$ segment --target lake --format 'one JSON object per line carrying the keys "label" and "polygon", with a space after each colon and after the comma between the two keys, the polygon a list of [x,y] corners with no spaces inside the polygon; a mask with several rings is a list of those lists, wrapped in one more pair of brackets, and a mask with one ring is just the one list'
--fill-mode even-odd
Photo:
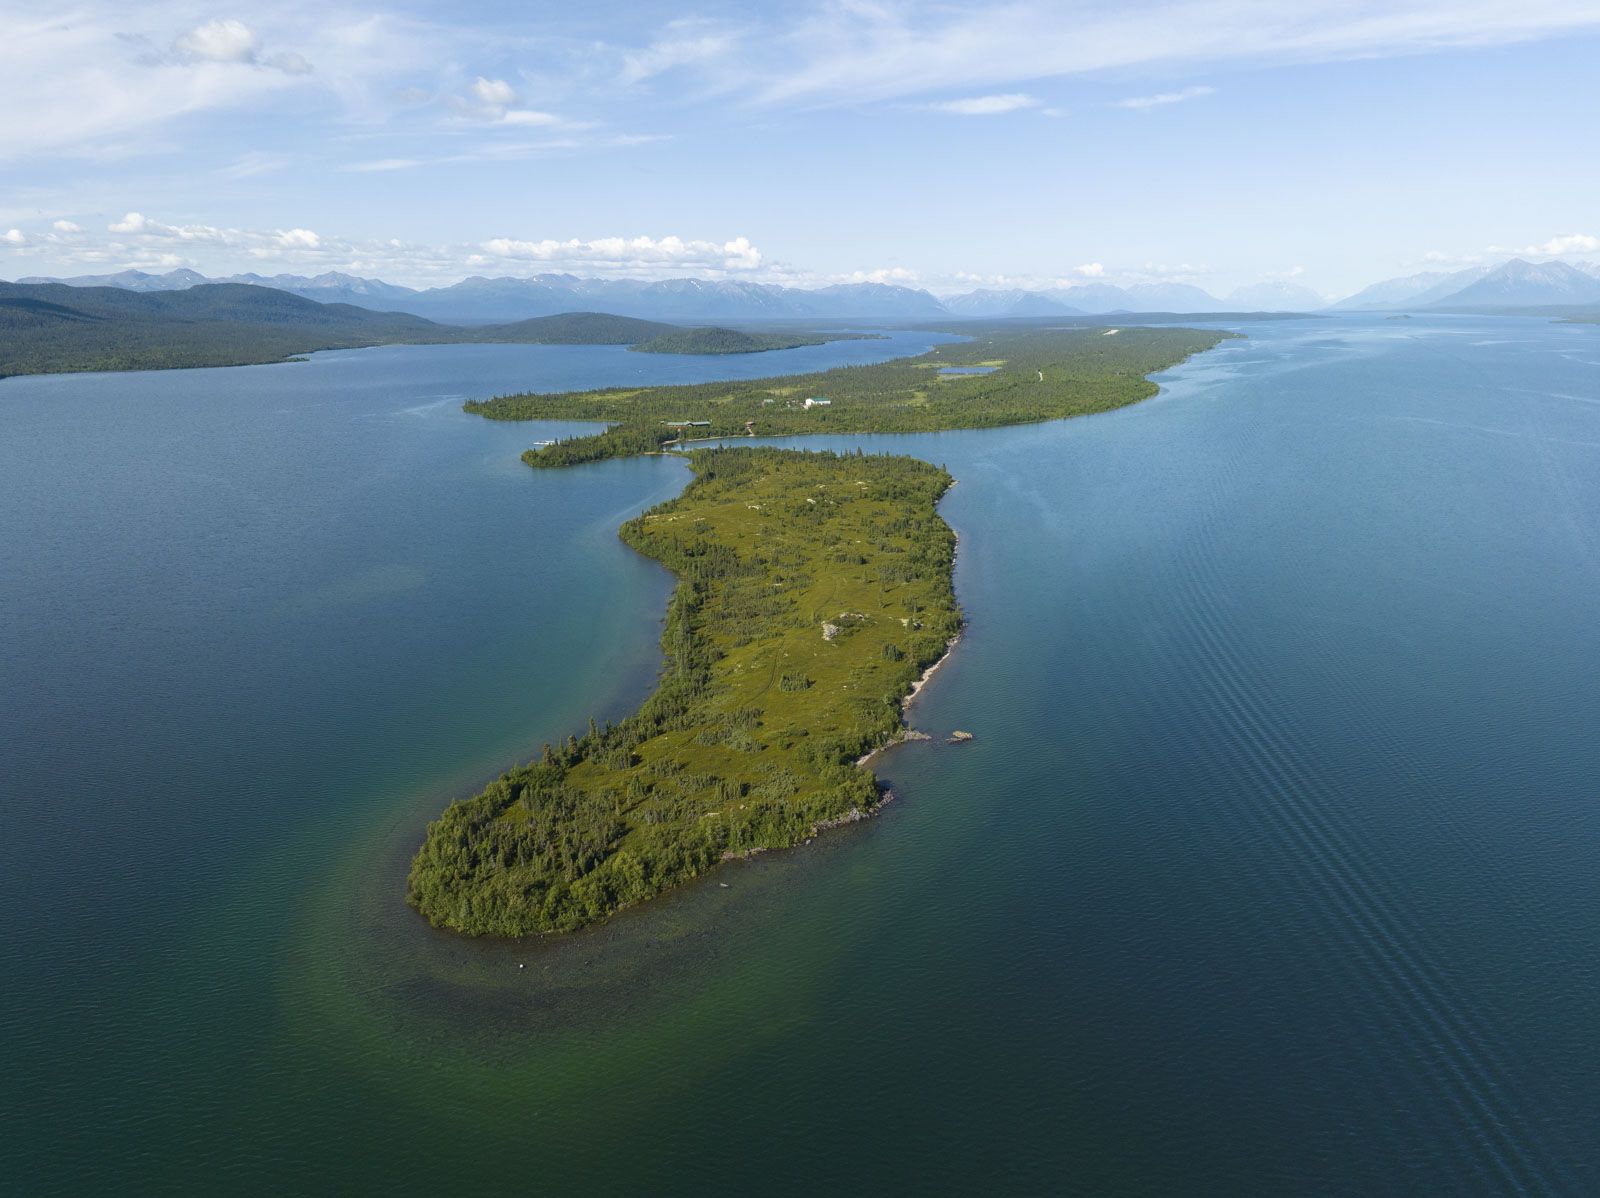
{"label": "lake", "polygon": [[462,414],[460,400],[510,391],[770,374],[917,351],[931,334],[702,361],[587,347],[408,347],[323,354],[298,365],[0,381],[0,877],[6,912],[2,1177],[22,1192],[279,1190],[748,1192],[852,1189],[1114,1193],[1576,1193],[1600,1188],[1600,803],[1600,328],[1505,318],[1348,318],[1239,325],[1248,335],[1163,376],[1159,398],[1102,416],[1024,428],[787,442],[917,453],[958,478],[941,509],[962,537],[956,577],[968,634],[912,710],[917,726],[976,740],[895,748],[878,769],[898,796],[879,819],[734,867],[585,934],[547,945],[468,941],[431,930],[402,903],[405,865],[429,817],[544,742],[630,709],[650,688],[670,578],[615,539],[618,523],[681,489],[688,471],[668,457],[532,472],[519,450],[573,426],[498,424]]}

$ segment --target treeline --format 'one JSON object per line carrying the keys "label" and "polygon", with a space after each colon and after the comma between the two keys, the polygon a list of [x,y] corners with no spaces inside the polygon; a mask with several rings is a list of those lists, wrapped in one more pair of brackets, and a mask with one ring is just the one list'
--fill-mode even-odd
{"label": "treeline", "polygon": [[672,354],[716,355],[762,352],[826,344],[830,341],[863,339],[871,335],[846,333],[814,334],[791,332],[753,332],[717,327],[675,329],[633,345],[635,351]]}
{"label": "treeline", "polygon": [[[526,453],[523,459],[533,466],[558,466],[656,451],[680,435],[672,422],[705,421],[695,436],[782,435],[805,433],[918,432],[1031,423],[1104,411],[1146,398],[1158,389],[1147,377],[1217,344],[1233,334],[1180,328],[1125,328],[1110,337],[1097,329],[1029,329],[995,329],[969,342],[941,346],[920,357],[804,375],[638,389],[608,389],[552,395],[522,394],[466,403],[465,409],[492,419],[594,420],[612,427]],[[986,375],[940,375],[940,366],[993,365],[998,368]],[[827,405],[804,406],[807,398],[828,400]]]}
{"label": "treeline", "polygon": [[657,689],[638,712],[616,725],[595,724],[450,808],[430,827],[409,873],[409,899],[435,924],[474,934],[522,935],[572,930],[704,872],[725,856],[796,844],[822,824],[872,811],[879,799],[875,779],[852,763],[900,730],[900,701],[921,671],[941,655],[960,622],[951,582],[955,538],[934,507],[951,480],[943,470],[910,458],[804,454],[766,449],[714,449],[690,455],[695,478],[683,495],[624,525],[621,538],[678,576],[662,639],[664,663]]}

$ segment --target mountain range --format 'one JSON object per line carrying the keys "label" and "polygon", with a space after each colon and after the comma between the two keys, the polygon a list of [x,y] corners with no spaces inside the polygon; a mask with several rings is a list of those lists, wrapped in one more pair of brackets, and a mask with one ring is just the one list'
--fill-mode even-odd
{"label": "mountain range", "polygon": [[160,274],[129,270],[111,274],[60,279],[36,277],[20,279],[18,283],[110,287],[146,293],[186,289],[205,283],[260,285],[324,303],[344,303],[373,310],[401,312],[449,323],[497,323],[581,309],[668,321],[803,319],[941,320],[954,318],[1041,317],[1140,312],[1213,312],[1251,310],[1314,310],[1324,301],[1310,290],[1277,283],[1243,289],[1221,300],[1188,283],[1151,283],[1120,287],[1099,282],[1048,290],[981,290],[940,299],[925,290],[880,283],[839,284],[812,289],[749,282],[687,278],[651,281],[584,278],[568,274],[543,274],[526,278],[473,276],[449,286],[420,290],[334,271],[316,276],[244,274],[213,280],[186,268]]}
{"label": "mountain range", "polygon": [[1582,263],[1574,265],[1558,261],[1531,263],[1521,258],[1496,265],[1478,265],[1454,272],[1428,272],[1382,281],[1332,305],[1332,310],[1363,310],[1428,309],[1444,311],[1467,311],[1506,308],[1575,306],[1600,302],[1600,264]]}
{"label": "mountain range", "polygon": [[266,287],[325,303],[347,304],[373,311],[404,313],[450,324],[502,323],[574,311],[592,311],[671,322],[718,320],[919,320],[1073,316],[1147,312],[1200,313],[1260,311],[1381,311],[1402,308],[1453,311],[1582,305],[1600,302],[1600,265],[1513,260],[1494,266],[1476,266],[1454,272],[1427,272],[1379,282],[1331,305],[1311,289],[1290,281],[1265,282],[1240,288],[1220,299],[1193,285],[1173,282],[1119,286],[1095,281],[1052,290],[984,289],[939,298],[922,289],[879,283],[840,284],[811,289],[742,281],[683,278],[654,281],[599,279],[550,272],[530,277],[470,277],[449,286],[417,289],[335,271],[314,276],[245,274],[215,280],[183,267],[160,275],[135,270],[66,279],[24,278],[19,283],[107,287],[146,293],[186,290],[201,284],[224,283]]}

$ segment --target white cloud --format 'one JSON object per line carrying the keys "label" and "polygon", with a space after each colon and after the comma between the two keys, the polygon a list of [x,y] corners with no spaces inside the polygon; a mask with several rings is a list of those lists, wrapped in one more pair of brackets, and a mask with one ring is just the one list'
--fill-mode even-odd
{"label": "white cloud", "polygon": [[1491,255],[1506,255],[1532,257],[1557,257],[1575,254],[1593,253],[1600,249],[1600,237],[1579,233],[1564,233],[1552,237],[1541,243],[1513,246],[1496,245],[1488,247],[1485,252]]}
{"label": "white cloud", "polygon": [[[142,159],[154,151],[171,152],[211,144],[226,147],[231,130],[212,131],[191,124],[182,144],[156,142],[156,132],[174,119],[241,110],[267,111],[292,94],[299,142],[323,121],[357,122],[394,109],[393,94],[421,72],[438,73],[443,57],[458,53],[460,33],[448,36],[401,16],[355,17],[336,5],[256,5],[244,20],[219,20],[197,25],[193,0],[141,0],[136,6],[104,0],[77,0],[55,7],[0,1],[4,33],[0,40],[0,89],[9,97],[28,96],[26,119],[0,121],[0,161],[38,155],[115,156]],[[303,55],[275,50],[294,46],[316,47],[316,72]]]}
{"label": "white cloud", "polygon": [[851,283],[869,283],[903,285],[915,284],[919,278],[918,272],[902,267],[890,267],[866,271],[858,270],[842,276],[836,276],[836,281]]}
{"label": "white cloud", "polygon": [[52,227],[57,233],[66,234],[73,234],[81,232],[81,227],[72,221],[64,219],[59,219],[53,222]]}
{"label": "white cloud", "polygon": [[491,258],[572,267],[585,267],[625,273],[663,267],[721,272],[754,270],[762,264],[761,252],[743,236],[721,243],[670,236],[659,239],[643,236],[630,238],[612,237],[588,241],[544,239],[538,241],[500,237],[482,243],[480,249]]}
{"label": "white cloud", "polygon": [[554,113],[519,107],[522,98],[509,82],[503,79],[478,76],[463,96],[450,97],[446,102],[459,116],[509,126],[586,128],[586,125],[568,122]]}
{"label": "white cloud", "polygon": [[508,82],[502,79],[489,79],[479,75],[469,90],[471,94],[480,106],[487,111],[502,113],[512,105],[518,102],[518,95]]}
{"label": "white cloud", "polygon": [[1127,98],[1115,102],[1114,106],[1127,109],[1142,111],[1184,102],[1214,94],[1216,88],[1200,85],[1185,88],[1179,91],[1167,92],[1144,96]]}
{"label": "white cloud", "polygon": [[261,40],[255,32],[239,20],[213,20],[196,27],[175,40],[172,47],[174,54],[187,61],[235,62],[254,63],[261,50]]}
{"label": "white cloud", "polygon": [[264,56],[262,39],[256,30],[235,18],[211,21],[195,27],[174,40],[167,55],[148,55],[146,61],[151,65],[237,64],[277,70],[290,75],[304,75],[312,72],[312,66],[301,54],[291,52]]}
{"label": "white cloud", "polygon": [[1000,115],[1038,106],[1038,100],[1024,93],[1008,93],[957,99],[931,103],[925,106],[930,111],[969,116]]}
{"label": "white cloud", "polygon": [[1074,267],[1075,273],[1080,276],[1092,278],[1102,278],[1105,274],[1105,266],[1099,262],[1091,262]]}
{"label": "white cloud", "polygon": [[1592,235],[1571,233],[1559,235],[1548,240],[1537,252],[1547,255],[1554,256],[1578,253],[1593,253],[1600,249],[1600,238]]}
{"label": "white cloud", "polygon": [[108,226],[108,230],[113,233],[126,234],[143,232],[146,226],[146,218],[138,212],[128,212],[123,219]]}
{"label": "white cloud", "polygon": [[318,249],[321,240],[317,234],[309,229],[295,228],[285,231],[280,231],[276,236],[276,242],[279,247],[287,249]]}
{"label": "white cloud", "polygon": [[25,244],[27,239],[20,229],[12,228],[5,232],[0,238],[5,244],[13,246],[19,246]]}

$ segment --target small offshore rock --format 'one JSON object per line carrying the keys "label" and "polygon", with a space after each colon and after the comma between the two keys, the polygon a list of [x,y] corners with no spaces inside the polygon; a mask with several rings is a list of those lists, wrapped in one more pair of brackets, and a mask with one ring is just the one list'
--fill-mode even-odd
{"label": "small offshore rock", "polygon": [[957,744],[969,742],[974,739],[973,733],[957,730],[952,732],[947,741],[948,744]]}

